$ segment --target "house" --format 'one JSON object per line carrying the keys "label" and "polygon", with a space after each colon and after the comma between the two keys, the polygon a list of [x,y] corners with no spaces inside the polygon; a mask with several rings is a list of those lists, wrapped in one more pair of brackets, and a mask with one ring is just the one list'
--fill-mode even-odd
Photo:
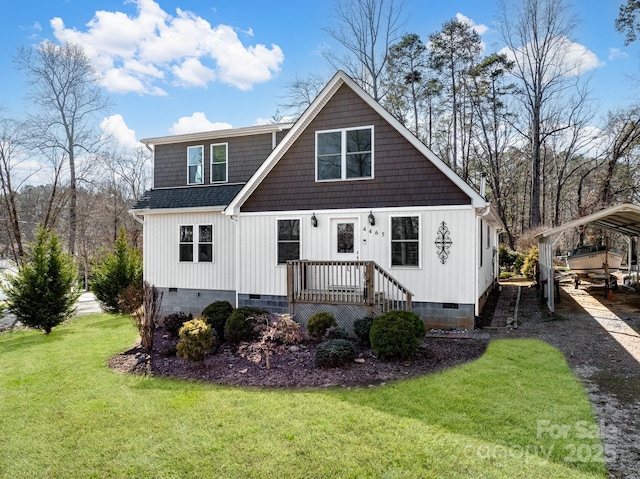
{"label": "house", "polygon": [[497,248],[501,224],[491,205],[343,72],[337,73],[295,124],[272,125],[154,138],[142,140],[154,151],[154,185],[130,211],[144,226],[144,278],[164,292],[163,312],[183,311],[197,313],[214,300],[226,300],[237,306],[259,306],[275,312],[293,311],[302,320],[316,310],[330,310],[344,321],[390,309],[410,309],[420,315],[429,327],[473,327],[489,292],[496,286],[498,277]]}

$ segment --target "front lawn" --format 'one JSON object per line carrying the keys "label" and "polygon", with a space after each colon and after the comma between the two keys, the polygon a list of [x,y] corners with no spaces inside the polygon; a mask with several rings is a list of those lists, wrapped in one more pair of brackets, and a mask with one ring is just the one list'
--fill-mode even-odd
{"label": "front lawn", "polygon": [[373,388],[290,391],[240,389],[185,381],[120,375],[105,367],[110,356],[131,346],[137,335],[129,319],[101,314],[81,317],[54,329],[49,336],[27,330],[0,334],[0,477],[21,478],[335,478],[503,477],[507,478],[606,477],[600,442],[586,394],[558,351],[542,342],[533,340],[501,340],[492,342],[480,360],[439,374]]}

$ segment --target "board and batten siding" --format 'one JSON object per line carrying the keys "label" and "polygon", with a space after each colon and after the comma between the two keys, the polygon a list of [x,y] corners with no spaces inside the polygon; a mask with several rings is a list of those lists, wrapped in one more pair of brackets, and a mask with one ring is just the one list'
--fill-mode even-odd
{"label": "board and batten siding", "polygon": [[[184,288],[206,290],[235,290],[235,225],[233,221],[219,212],[206,212],[188,213],[175,213],[151,214],[145,215],[144,232],[144,278],[150,283],[161,288]],[[213,263],[186,262],[179,262],[179,230],[181,225],[206,225],[213,224]],[[194,228],[194,235],[197,241],[197,228]]]}
{"label": "board and batten siding", "polygon": [[[373,260],[412,292],[414,301],[468,304],[476,304],[477,270],[477,221],[475,209],[469,206],[372,210],[375,217],[375,227],[368,224],[369,209],[330,211],[273,212],[256,214],[244,213],[238,217],[240,255],[238,290],[239,294],[264,294],[286,296],[286,266],[277,264],[277,220],[299,218],[301,222],[301,259],[314,260],[330,260],[332,240],[330,226],[332,218],[359,218],[359,236],[358,259],[362,261]],[[391,216],[420,216],[420,267],[391,267]],[[452,244],[448,257],[444,265],[439,259],[435,243],[439,227],[444,220],[449,231]],[[311,224],[311,217],[314,212],[319,224],[314,228]]]}

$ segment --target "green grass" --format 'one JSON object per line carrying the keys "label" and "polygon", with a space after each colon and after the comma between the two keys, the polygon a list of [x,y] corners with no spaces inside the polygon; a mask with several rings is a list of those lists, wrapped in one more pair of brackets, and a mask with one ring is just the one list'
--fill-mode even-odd
{"label": "green grass", "polygon": [[[55,329],[49,336],[30,331],[13,331],[0,335],[0,478],[301,478],[365,478],[474,477],[493,478],[606,477],[598,437],[578,437],[588,425],[593,430],[595,423],[586,394],[558,351],[538,340],[499,340],[491,343],[486,354],[477,361],[439,374],[368,389],[342,389],[293,391],[232,388],[185,381],[121,375],[104,366],[110,356],[131,346],[136,336],[132,323],[125,318],[106,315],[83,316]],[[566,434],[557,434],[560,427],[568,428]]]}

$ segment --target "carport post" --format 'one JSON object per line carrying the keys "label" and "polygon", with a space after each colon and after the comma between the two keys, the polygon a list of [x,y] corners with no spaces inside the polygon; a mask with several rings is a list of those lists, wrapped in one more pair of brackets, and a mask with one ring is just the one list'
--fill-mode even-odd
{"label": "carport post", "polygon": [[546,295],[548,305],[550,312],[554,313],[554,299],[554,288],[555,280],[553,262],[553,254],[552,250],[551,237],[542,237],[538,245],[539,253],[540,281],[542,289],[542,293]]}

